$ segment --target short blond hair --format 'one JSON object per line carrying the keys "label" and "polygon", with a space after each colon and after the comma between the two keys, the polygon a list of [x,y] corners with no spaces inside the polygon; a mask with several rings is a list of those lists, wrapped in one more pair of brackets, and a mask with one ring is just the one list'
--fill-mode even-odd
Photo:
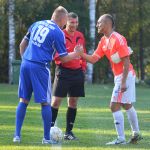
{"label": "short blond hair", "polygon": [[57,20],[61,19],[64,15],[68,15],[68,11],[62,6],[58,6],[54,11],[52,15],[52,19],[57,19]]}

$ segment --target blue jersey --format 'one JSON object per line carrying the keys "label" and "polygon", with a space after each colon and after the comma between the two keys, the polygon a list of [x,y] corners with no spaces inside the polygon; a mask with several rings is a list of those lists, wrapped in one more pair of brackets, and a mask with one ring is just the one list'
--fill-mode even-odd
{"label": "blue jersey", "polygon": [[47,63],[53,60],[53,56],[54,56],[56,51],[58,52],[59,56],[64,56],[68,54],[66,50],[65,43],[65,39],[64,34],[57,24],[55,22],[48,20],[42,20],[44,21],[40,21],[33,23],[29,29],[28,28],[28,33],[25,37],[29,42],[27,47],[23,55],[23,59],[31,61],[43,63]]}

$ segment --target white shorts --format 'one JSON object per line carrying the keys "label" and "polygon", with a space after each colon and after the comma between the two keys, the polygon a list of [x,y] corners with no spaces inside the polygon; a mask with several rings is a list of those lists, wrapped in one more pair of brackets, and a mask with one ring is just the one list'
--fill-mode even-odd
{"label": "white shorts", "polygon": [[121,74],[117,76],[115,76],[114,81],[115,85],[112,93],[111,102],[124,103],[124,104],[126,103],[130,104],[136,101],[135,94],[136,96],[135,91],[135,77],[136,79],[135,73],[132,72],[134,71],[130,71],[128,74],[126,82],[127,90],[125,92],[121,92],[120,89],[122,77],[122,74]]}

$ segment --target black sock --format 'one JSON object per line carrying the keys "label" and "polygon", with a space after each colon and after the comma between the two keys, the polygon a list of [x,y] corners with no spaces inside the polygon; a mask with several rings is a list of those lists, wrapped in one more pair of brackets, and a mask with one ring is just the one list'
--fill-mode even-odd
{"label": "black sock", "polygon": [[69,106],[67,111],[66,118],[66,132],[70,132],[73,128],[73,125],[75,121],[76,116],[77,108],[71,108]]}
{"label": "black sock", "polygon": [[51,127],[53,127],[55,123],[57,116],[58,112],[58,108],[51,107],[52,113],[52,118]]}

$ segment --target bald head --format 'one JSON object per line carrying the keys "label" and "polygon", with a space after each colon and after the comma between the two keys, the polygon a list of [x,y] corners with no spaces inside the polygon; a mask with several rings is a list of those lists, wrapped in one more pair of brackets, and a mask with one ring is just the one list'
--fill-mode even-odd
{"label": "bald head", "polygon": [[60,6],[56,8],[53,13],[51,19],[52,20],[57,24],[59,24],[57,25],[61,28],[63,28],[64,25],[66,25],[68,14],[68,12],[64,7]]}
{"label": "bald head", "polygon": [[101,16],[103,19],[104,20],[110,23],[111,23],[113,29],[115,25],[115,23],[113,17],[109,14],[105,14]]}
{"label": "bald head", "polygon": [[110,22],[111,22],[112,28],[114,28],[115,24],[114,20],[112,16],[113,15],[107,14],[105,14],[101,17],[105,17],[103,18],[105,19]]}
{"label": "bald head", "polygon": [[114,29],[114,22],[113,17],[109,14],[105,14],[101,16],[100,17],[97,22],[98,33],[103,33],[105,35],[109,35]]}
{"label": "bald head", "polygon": [[58,7],[57,7],[54,11],[52,15],[52,19],[60,19],[62,16],[67,15],[68,15],[68,12],[64,7],[60,6]]}

